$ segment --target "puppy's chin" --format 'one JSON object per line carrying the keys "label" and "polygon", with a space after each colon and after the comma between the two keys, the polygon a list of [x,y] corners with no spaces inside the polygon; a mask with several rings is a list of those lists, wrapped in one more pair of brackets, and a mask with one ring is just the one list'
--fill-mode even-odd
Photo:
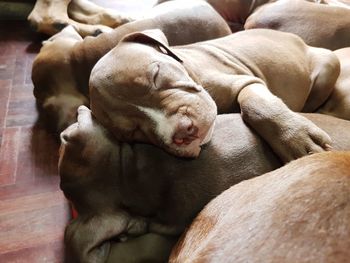
{"label": "puppy's chin", "polygon": [[196,158],[199,156],[201,149],[200,145],[201,143],[200,139],[196,139],[198,140],[195,140],[188,145],[182,146],[178,146],[174,144],[173,144],[166,146],[165,150],[169,153],[173,155],[178,157],[189,158]]}
{"label": "puppy's chin", "polygon": [[197,158],[199,155],[201,151],[201,146],[207,144],[211,139],[212,138],[215,126],[215,121],[206,132],[201,136],[197,139],[193,141],[188,145],[183,145],[179,146],[175,144],[163,144],[164,147],[167,152],[178,157],[191,158]]}

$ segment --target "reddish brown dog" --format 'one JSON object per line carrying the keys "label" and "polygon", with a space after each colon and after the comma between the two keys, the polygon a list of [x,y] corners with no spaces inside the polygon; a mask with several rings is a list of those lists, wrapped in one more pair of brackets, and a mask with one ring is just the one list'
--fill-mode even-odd
{"label": "reddish brown dog", "polygon": [[301,262],[348,262],[350,257],[350,152],[331,152],[317,154],[296,160],[279,169],[256,178],[241,183],[230,188],[213,200],[203,209],[183,236],[173,251],[169,262],[175,263],[192,262],[283,262],[288,263]]}
{"label": "reddish brown dog", "polygon": [[[335,3],[336,5],[332,5],[313,3],[318,1],[292,0],[279,0],[275,2],[263,5],[255,10],[253,14],[249,17],[244,25],[245,29],[260,28],[268,28],[298,34],[308,45],[326,48],[334,50],[350,46],[350,4],[347,9],[343,3]],[[326,1],[324,2],[336,2],[340,1]]]}

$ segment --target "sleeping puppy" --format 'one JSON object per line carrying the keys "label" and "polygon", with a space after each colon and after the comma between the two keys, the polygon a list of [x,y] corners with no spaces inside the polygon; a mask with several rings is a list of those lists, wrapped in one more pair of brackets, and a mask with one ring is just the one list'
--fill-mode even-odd
{"label": "sleeping puppy", "polygon": [[137,31],[154,28],[158,28],[164,31],[171,44],[185,44],[225,36],[231,33],[230,29],[222,17],[209,5],[202,1],[181,1],[167,3],[154,7],[148,17],[121,26],[109,33],[104,33],[96,37],[88,37],[83,40],[71,25],[44,42],[42,48],[33,63],[32,72],[32,79],[34,86],[34,92],[41,116],[45,119],[51,129],[58,133],[76,121],[76,112],[79,105],[89,105],[89,98],[88,83],[91,70],[97,61],[117,44],[125,35]]}
{"label": "sleeping puppy", "polygon": [[[230,27],[233,33],[244,29],[244,24],[247,18],[260,6],[266,3],[271,2],[276,0],[202,0],[208,3],[226,20]],[[170,0],[158,0],[158,4],[169,1]]]}
{"label": "sleeping puppy", "polygon": [[338,1],[326,0],[317,2],[327,2],[328,4],[323,4],[311,3],[318,1],[292,0],[281,0],[263,5],[256,9],[253,14],[249,16],[244,26],[245,29],[260,28],[267,28],[296,34],[302,38],[308,45],[334,50],[350,46],[350,6]]}
{"label": "sleeping puppy", "polygon": [[[208,202],[227,188],[244,180],[252,178],[280,167],[281,163],[265,142],[245,125],[239,114],[222,115],[218,116],[212,140],[204,148],[199,158],[192,160],[177,158],[152,145],[144,144],[129,144],[116,141],[111,133],[101,126],[92,116],[90,110],[83,106],[79,108],[78,122],[72,125],[61,134],[62,145],[60,150],[59,169],[61,180],[61,188],[68,199],[72,202],[78,213],[78,217],[69,224],[66,231],[65,240],[70,259],[74,262],[104,262],[109,256],[133,259],[135,255],[148,258],[154,256],[150,251],[139,249],[145,241],[155,253],[168,252],[178,236],[204,206]],[[335,149],[343,150],[350,149],[350,122],[325,115],[309,114],[305,116],[330,134]],[[129,251],[134,249],[137,251],[128,255],[121,255],[119,251]],[[126,243],[117,242],[126,239]],[[144,236],[141,240],[135,237]]]}
{"label": "sleeping puppy", "polygon": [[329,50],[307,46],[300,38],[292,34],[264,29],[256,29],[236,33],[226,37],[194,44],[169,48],[166,36],[159,30],[151,30],[127,35],[119,44],[96,63],[90,77],[90,89],[91,107],[97,119],[121,141],[136,141],[154,144],[177,156],[186,157],[198,157],[201,145],[209,141],[217,113],[241,112],[243,119],[260,135],[265,139],[282,160],[286,162],[312,152],[319,152],[327,149],[331,142],[327,134],[308,120],[292,111],[313,112],[325,102],[332,90],[339,74],[339,62],[336,56]]}

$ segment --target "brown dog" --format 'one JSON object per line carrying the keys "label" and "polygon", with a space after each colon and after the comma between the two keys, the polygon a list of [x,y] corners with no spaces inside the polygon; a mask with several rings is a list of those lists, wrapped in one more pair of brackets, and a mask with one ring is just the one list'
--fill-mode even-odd
{"label": "brown dog", "polygon": [[174,250],[169,261],[173,263],[194,262],[300,262],[349,262],[350,250],[350,152],[331,152],[317,154],[296,160],[277,170],[253,179],[241,183],[230,188],[209,203],[201,212],[181,239]]}
{"label": "brown dog", "polygon": [[[92,35],[97,35],[103,32],[107,32],[116,27],[126,23],[142,19],[147,16],[148,10],[142,10],[142,14],[133,14],[133,17],[122,12],[106,8],[103,8],[87,0],[37,0],[34,8],[28,18],[31,24],[37,31],[52,35],[58,32],[67,25],[72,25],[81,36]],[[242,30],[246,19],[257,7],[273,0],[208,0],[207,2],[217,10],[223,18],[227,21],[234,32]],[[175,5],[181,6],[184,2],[179,2]],[[165,0],[160,0],[158,3],[168,2]],[[144,6],[140,4],[140,10]],[[192,2],[201,0],[190,0]]]}
{"label": "brown dog", "polygon": [[334,52],[340,60],[341,70],[340,75],[335,83],[335,87],[330,97],[322,107],[318,111],[318,112],[334,116],[345,119],[350,120],[350,47],[348,48],[341,49]]}
{"label": "brown dog", "polygon": [[[247,18],[253,13],[255,9],[264,4],[269,2],[276,1],[274,0],[204,0],[208,3],[226,20],[230,27],[233,32],[236,32],[244,29],[244,25]],[[170,0],[159,0],[157,4],[169,1]]]}
{"label": "brown dog", "polygon": [[36,31],[50,35],[57,33],[63,28],[69,25],[73,26],[78,33],[82,36],[93,35],[97,35],[103,32],[110,32],[113,28],[130,21],[131,20],[128,16],[120,14],[114,10],[106,8],[103,8],[87,0],[36,0],[35,6],[30,14],[29,13],[28,19],[31,25]]}
{"label": "brown dog", "polygon": [[225,36],[232,33],[226,23],[216,11],[207,3],[200,1],[190,2],[180,1],[180,4],[171,2],[163,4],[153,8],[152,17],[126,24],[109,33],[102,34],[96,38],[90,37],[82,39],[72,27],[68,27],[45,42],[40,52],[33,63],[32,78],[34,85],[34,94],[37,100],[41,114],[45,117],[54,131],[60,132],[76,120],[76,111],[79,105],[89,105],[88,82],[90,73],[92,68],[98,60],[118,43],[122,37],[130,33],[141,30],[153,28],[158,28],[164,31],[172,44],[183,44]]}
{"label": "brown dog", "polygon": [[303,0],[280,0],[273,3],[266,4],[258,8],[247,20],[245,25],[245,29],[260,28],[268,28],[298,34],[308,45],[326,48],[334,50],[350,46],[350,9],[342,7],[340,2],[337,6],[313,3]]}
{"label": "brown dog", "polygon": [[309,47],[298,37],[292,34],[263,29],[257,29],[239,32],[223,38],[188,45],[169,48],[166,37],[158,30],[134,33],[127,36],[113,49],[96,63],[90,77],[91,108],[98,120],[114,134],[120,141],[140,141],[154,144],[177,156],[194,157],[199,155],[201,145],[210,140],[212,128],[217,113],[241,112],[244,119],[259,134],[264,138],[283,161],[288,161],[312,152],[318,152],[324,150],[330,142],[329,137],[321,130],[309,121],[290,110],[312,112],[325,102],[332,90],[339,73],[339,61],[333,53],[324,49]]}
{"label": "brown dog", "polygon": [[[62,142],[59,166],[61,181],[61,188],[74,205],[79,215],[67,228],[65,240],[72,262],[101,262],[110,255],[118,262],[116,258],[121,257],[134,258],[137,253],[141,257],[158,257],[150,251],[139,250],[145,243],[158,251],[168,251],[177,237],[191,221],[198,212],[213,198],[232,185],[280,167],[281,163],[268,146],[244,124],[239,114],[223,115],[218,116],[212,140],[204,148],[199,158],[192,160],[177,158],[151,145],[141,144],[129,144],[117,142],[110,133],[98,124],[86,107],[79,107],[78,123],[69,127],[61,134]],[[350,122],[329,116],[313,114],[315,115],[304,115],[331,135],[335,149],[350,150]],[[123,239],[128,238],[127,243],[114,243],[113,240]],[[140,239],[134,239],[133,236],[143,235],[150,232],[154,234],[147,235]],[[129,251],[134,249],[137,251],[128,255],[123,254],[119,251]]]}

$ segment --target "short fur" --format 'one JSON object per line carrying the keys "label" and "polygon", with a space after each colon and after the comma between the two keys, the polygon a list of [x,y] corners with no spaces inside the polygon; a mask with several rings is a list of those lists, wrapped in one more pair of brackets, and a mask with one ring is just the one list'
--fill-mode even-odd
{"label": "short fur", "polygon": [[[34,86],[34,93],[42,116],[48,120],[49,127],[58,133],[62,131],[76,120],[76,111],[79,105],[89,105],[89,98],[88,83],[91,70],[98,60],[116,45],[126,35],[133,32],[147,29],[156,28],[163,30],[171,44],[185,44],[224,36],[232,33],[222,17],[210,5],[200,1],[189,2],[185,0],[178,3],[165,3],[154,8],[148,17],[121,26],[111,32],[101,34],[97,37],[88,37],[83,40],[72,26],[68,27],[45,42],[34,61],[32,71],[32,79]],[[61,97],[69,97],[72,98],[62,102]]]}
{"label": "short fur", "polygon": [[[199,158],[192,160],[177,158],[151,145],[119,143],[91,116],[91,112],[85,107],[79,107],[78,123],[69,127],[61,134],[62,144],[60,153],[59,170],[61,178],[61,188],[77,210],[79,216],[71,222],[67,228],[65,239],[69,257],[74,262],[102,262],[113,249],[119,251],[118,244],[111,241],[143,235],[150,232],[161,236],[150,238],[160,250],[167,249],[173,244],[174,240],[192,220],[205,204],[230,186],[280,167],[281,163],[268,146],[252,131],[244,123],[239,114],[222,115],[218,116],[213,138],[209,144],[205,146]],[[304,115],[331,134],[335,149],[350,150],[349,122],[324,115]],[[136,240],[131,242],[131,250],[133,245]],[[123,246],[128,246],[126,242]]]}
{"label": "short fur", "polygon": [[[309,152],[319,152],[327,149],[327,145],[331,143],[326,133],[293,111],[311,112],[317,110],[327,99],[333,88],[339,74],[340,68],[338,58],[329,50],[307,46],[300,38],[293,34],[264,29],[255,29],[240,32],[221,38],[188,45],[171,47],[166,44],[166,38],[159,29],[129,34],[114,48],[98,61],[91,72],[90,81],[91,108],[97,119],[121,141],[140,141],[154,144],[175,155],[183,157],[197,157],[200,151],[200,147],[212,128],[217,113],[241,112],[243,119],[260,135],[265,139],[282,160],[286,162],[305,155]],[[167,139],[154,128],[160,125],[144,113],[139,107],[146,107],[161,112],[167,116],[166,125],[175,127]]]}
{"label": "short fur", "polygon": [[[296,34],[302,38],[308,45],[334,50],[350,46],[350,5],[346,8],[340,3],[332,3],[338,1],[324,1],[286,0],[280,0],[275,2],[266,4],[258,8],[247,20],[244,26],[245,29],[260,28],[268,28]],[[330,5],[314,3],[311,2],[329,2]]]}
{"label": "short fur", "polygon": [[241,183],[230,188],[209,203],[196,218],[173,250],[169,263],[207,262],[218,262],[222,263],[231,262],[283,262],[288,263],[301,262],[348,262],[350,257],[350,152],[332,152],[316,154],[296,160],[279,169],[256,178]]}

